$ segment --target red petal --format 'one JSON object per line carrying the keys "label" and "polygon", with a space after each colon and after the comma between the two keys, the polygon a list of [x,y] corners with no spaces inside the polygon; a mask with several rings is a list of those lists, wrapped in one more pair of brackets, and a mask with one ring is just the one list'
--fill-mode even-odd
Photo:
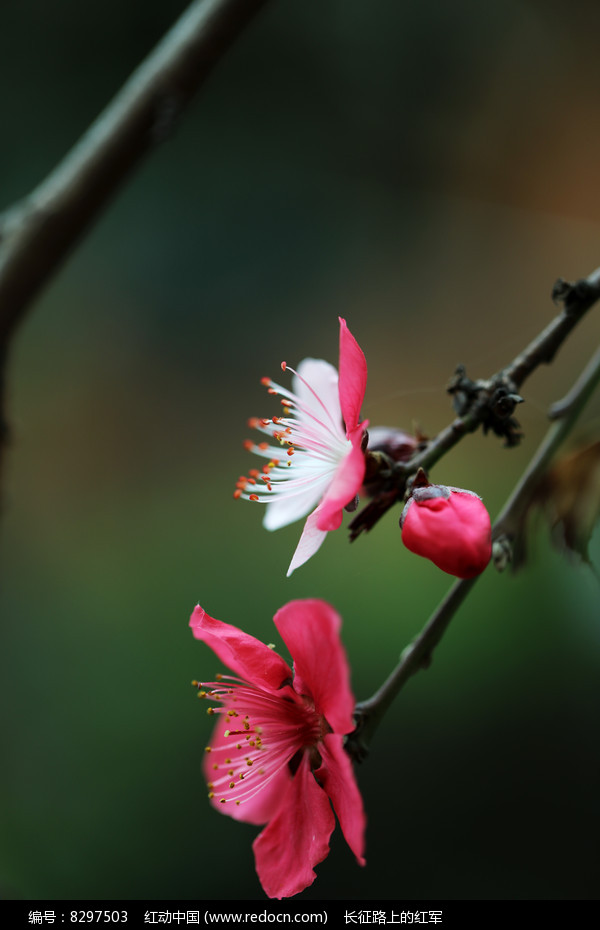
{"label": "red petal", "polygon": [[433,497],[421,500],[413,498],[409,500],[402,521],[402,540],[409,550],[429,559],[442,570],[457,577],[470,578],[479,574],[486,568],[491,556],[491,527],[489,514],[480,498],[471,492],[455,489],[444,489],[450,492],[449,497]]}
{"label": "red petal", "polygon": [[361,795],[356,782],[351,761],[344,749],[342,737],[331,733],[319,747],[322,759],[322,765],[315,773],[332,802],[343,833],[346,840],[360,865],[365,865],[364,853],[366,820]]}
{"label": "red petal", "polygon": [[243,679],[270,691],[278,691],[284,683],[292,677],[291,670],[285,661],[265,644],[235,627],[211,617],[198,605],[191,616],[189,625],[192,629],[194,637],[206,643],[224,664]]}
{"label": "red petal", "polygon": [[339,393],[341,409],[346,428],[347,434],[351,433],[358,425],[367,382],[367,366],[364,354],[353,336],[349,331],[345,320],[340,317],[339,384]]}
{"label": "red petal", "polygon": [[280,796],[281,802],[277,813],[253,843],[257,875],[264,890],[269,897],[279,899],[300,893],[317,878],[312,868],[325,859],[329,852],[329,839],[335,825],[335,819],[327,795],[317,783],[312,773],[306,756],[304,756],[294,777],[289,783],[287,791]]}
{"label": "red petal", "polygon": [[335,733],[343,734],[350,732],[353,728],[354,697],[350,687],[350,675],[346,654],[339,637],[341,619],[335,610],[325,601],[308,599],[289,602],[276,613],[274,621],[294,660],[294,689],[297,693],[310,695],[314,701],[316,711],[325,717]]}
{"label": "red petal", "polygon": [[340,463],[337,469],[333,479],[317,509],[317,527],[321,530],[333,530],[338,529],[342,521],[342,512],[344,507],[355,498],[361,487],[365,472],[365,459],[361,447],[362,437],[367,420],[351,434],[353,447]]}

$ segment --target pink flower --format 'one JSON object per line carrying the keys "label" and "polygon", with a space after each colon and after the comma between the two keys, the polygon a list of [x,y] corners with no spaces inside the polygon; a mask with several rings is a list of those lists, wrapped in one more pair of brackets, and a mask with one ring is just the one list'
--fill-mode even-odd
{"label": "pink flower", "polygon": [[256,469],[239,479],[234,497],[268,504],[263,524],[269,530],[275,530],[308,515],[304,529],[288,570],[288,576],[319,549],[328,531],[339,529],[345,506],[354,501],[362,484],[365,471],[365,461],[362,443],[367,421],[359,422],[366,387],[367,369],[364,354],[348,329],[344,319],[340,318],[339,376],[335,368],[326,361],[308,358],[301,361],[296,372],[283,362],[281,368],[293,372],[292,392],[266,378],[262,379],[271,394],[281,394],[284,416],[267,419],[251,418],[249,425],[277,441],[277,446],[265,441],[257,444],[249,440],[244,444],[250,450],[268,460],[261,473]]}
{"label": "pink flower", "polygon": [[409,550],[427,558],[444,571],[460,578],[470,578],[482,573],[491,558],[491,525],[489,515],[481,499],[471,491],[439,485],[427,485],[414,488],[404,508],[400,523],[403,541]]}
{"label": "pink flower", "polygon": [[198,684],[200,696],[222,705],[207,712],[220,715],[207,751],[204,767],[213,806],[234,818],[254,824],[267,824],[253,844],[257,874],[267,895],[278,899],[298,894],[315,880],[313,868],[329,853],[329,838],[335,826],[333,807],[344,835],[359,863],[363,865],[365,814],[350,760],[343,747],[344,735],[353,730],[354,699],[349,684],[349,667],[339,636],[341,620],[331,606],[320,600],[301,600],[289,602],[276,613],[274,621],[294,660],[293,670],[273,649],[233,626],[210,617],[197,605],[189,622],[195,637],[206,643],[235,675],[217,676],[218,682]]}

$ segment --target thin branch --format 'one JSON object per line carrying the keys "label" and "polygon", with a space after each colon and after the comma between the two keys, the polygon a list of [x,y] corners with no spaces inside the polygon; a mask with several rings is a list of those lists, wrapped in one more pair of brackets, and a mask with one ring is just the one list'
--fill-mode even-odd
{"label": "thin branch", "polygon": [[564,398],[552,405],[548,413],[550,420],[556,420],[569,416],[574,407],[577,409],[582,402],[582,398],[587,398],[587,391],[593,391],[596,385],[595,379],[597,375],[599,349],[597,353],[590,361],[575,384]]}
{"label": "thin branch", "polygon": [[448,388],[449,392],[454,394],[459,415],[433,438],[404,460],[392,462],[380,454],[373,456],[370,463],[370,492],[374,498],[357,515],[349,525],[351,541],[372,528],[390,507],[403,498],[408,478],[422,468],[427,472],[465,436],[483,426],[484,431],[490,430],[504,437],[507,445],[516,445],[520,438],[518,426],[512,415],[516,406],[522,399],[517,392],[525,381],[539,365],[550,363],[566,338],[592,305],[600,299],[600,267],[586,278],[570,284],[559,278],[553,289],[553,300],[563,302],[563,309],[539,335],[509,364],[487,380],[470,381],[460,365]]}
{"label": "thin branch", "polygon": [[11,336],[34,298],[60,266],[64,259],[146,154],[171,134],[181,113],[235,39],[268,0],[195,0],[125,84],[113,100],[74,147],[42,183],[27,196],[0,215],[0,470],[3,450],[9,435],[5,412],[5,367]]}
{"label": "thin branch", "polygon": [[57,269],[65,256],[148,151],[162,141],[171,133],[178,118],[200,86],[247,23],[268,0],[195,0],[155,49],[132,75],[114,99],[64,159],[30,195],[7,211],[0,220],[0,344],[5,344],[10,333],[35,295]]}
{"label": "thin branch", "polygon": [[370,741],[379,723],[397,695],[408,680],[420,670],[428,668],[431,662],[433,651],[441,639],[455,613],[477,580],[478,576],[468,579],[457,580],[416,639],[403,651],[398,665],[379,689],[371,698],[357,704],[355,710],[356,730],[347,738],[346,749],[357,761],[362,761],[368,754]]}
{"label": "thin branch", "polygon": [[529,375],[542,363],[549,364],[567,336],[587,311],[600,297],[600,267],[587,277],[572,284],[560,279],[555,283],[552,294],[555,302],[562,301],[564,310],[549,325],[502,373],[518,389]]}
{"label": "thin branch", "polygon": [[[356,729],[348,738],[347,748],[351,755],[360,760],[366,756],[370,741],[377,726],[394,699],[408,680],[420,670],[430,666],[434,650],[442,638],[452,619],[477,580],[477,576],[470,579],[456,581],[414,641],[404,650],[397,666],[378,691],[369,699],[358,704],[355,711]],[[546,470],[554,454],[569,434],[600,381],[600,349],[590,361],[583,373],[564,400],[554,405],[551,411],[562,410],[561,419],[553,423],[506,503],[492,529],[492,537],[505,559],[507,545],[514,541],[523,513],[540,478]]]}
{"label": "thin branch", "polygon": [[598,349],[573,387],[564,398],[550,408],[549,417],[556,420],[550,428],[497,519],[493,529],[493,539],[498,540],[504,537],[509,543],[514,540],[522,521],[522,516],[531,499],[532,493],[556,452],[571,431],[578,417],[600,382],[600,349]]}

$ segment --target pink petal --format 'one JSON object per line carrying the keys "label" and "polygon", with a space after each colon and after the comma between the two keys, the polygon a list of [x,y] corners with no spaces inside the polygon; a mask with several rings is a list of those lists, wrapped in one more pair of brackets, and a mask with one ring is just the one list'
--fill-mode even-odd
{"label": "pink petal", "polygon": [[344,749],[342,737],[331,733],[319,747],[322,759],[322,765],[316,772],[317,777],[331,800],[345,838],[360,865],[365,865],[364,852],[366,819],[361,795],[356,782],[351,761]]}
{"label": "pink petal", "polygon": [[365,458],[361,448],[363,431],[368,422],[366,421],[352,433],[352,448],[338,466],[332,481],[317,509],[317,529],[330,531],[337,529],[341,525],[343,508],[352,501],[361,488],[365,472]]}
{"label": "pink petal", "polygon": [[[227,738],[224,734],[231,725],[231,719],[220,715],[210,740],[211,751],[205,753],[203,765],[206,782],[215,786],[207,790],[215,792],[210,801],[212,806],[221,813],[229,816],[236,820],[257,825],[266,824],[277,810],[282,794],[287,788],[290,777],[289,767],[286,763],[261,790],[253,798],[244,801],[238,806],[235,802],[235,794],[226,788],[230,781],[228,777],[223,792],[219,791],[218,779],[224,777],[233,767],[236,771],[241,767],[237,759],[241,758],[244,766],[245,749],[236,752],[236,737]],[[232,799],[221,804],[220,798],[224,792]]]}
{"label": "pink petal", "polygon": [[327,534],[326,531],[320,530],[317,525],[318,517],[318,508],[307,517],[302,534],[298,543],[287,572],[287,578],[291,575],[294,570],[306,562],[321,546]]}
{"label": "pink petal", "polygon": [[349,331],[345,320],[340,317],[339,386],[340,405],[346,428],[347,434],[353,431],[358,425],[367,382],[367,366],[364,354],[353,336]]}
{"label": "pink petal", "polygon": [[270,691],[278,691],[285,682],[291,678],[291,671],[285,660],[263,643],[233,626],[210,617],[198,604],[191,616],[189,625],[192,629],[194,637],[206,643],[226,666],[245,680]]}
{"label": "pink petal", "polygon": [[317,783],[310,769],[308,758],[304,756],[296,773],[285,792],[280,797],[280,805],[277,813],[253,843],[257,873],[263,889],[269,897],[279,899],[300,893],[313,882],[316,877],[313,867],[325,859],[329,852],[329,839],[335,825],[335,819],[327,795]]}
{"label": "pink petal", "polygon": [[334,732],[342,734],[350,732],[353,728],[354,697],[350,687],[350,673],[345,651],[340,640],[341,619],[335,610],[325,601],[314,599],[290,601],[275,614],[274,621],[294,661],[294,691],[311,696],[318,713],[324,715]]}

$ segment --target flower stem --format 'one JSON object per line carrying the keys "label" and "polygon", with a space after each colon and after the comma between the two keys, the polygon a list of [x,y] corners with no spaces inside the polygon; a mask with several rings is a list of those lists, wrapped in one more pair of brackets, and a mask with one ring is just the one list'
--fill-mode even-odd
{"label": "flower stem", "polygon": [[[480,576],[469,579],[456,581],[414,641],[405,648],[397,666],[380,688],[371,698],[357,704],[355,709],[356,729],[348,738],[347,748],[351,755],[359,760],[367,755],[370,741],[382,717],[407,681],[420,670],[428,668],[435,648],[442,638],[454,615]],[[546,470],[553,456],[568,435],[600,381],[600,348],[592,358],[575,384],[564,399],[554,404],[549,413],[550,418],[560,417],[550,428],[507,501],[493,527],[492,536],[493,540],[507,539],[513,541],[521,524],[521,518],[540,477]]]}
{"label": "flower stem", "polygon": [[387,710],[408,679],[422,669],[428,668],[431,662],[433,651],[441,639],[454,614],[475,583],[478,576],[468,579],[463,579],[456,581],[415,640],[405,648],[397,666],[388,678],[372,697],[357,704],[355,709],[356,729],[347,740],[347,748],[350,753],[360,760],[368,754],[368,745],[377,726]]}

